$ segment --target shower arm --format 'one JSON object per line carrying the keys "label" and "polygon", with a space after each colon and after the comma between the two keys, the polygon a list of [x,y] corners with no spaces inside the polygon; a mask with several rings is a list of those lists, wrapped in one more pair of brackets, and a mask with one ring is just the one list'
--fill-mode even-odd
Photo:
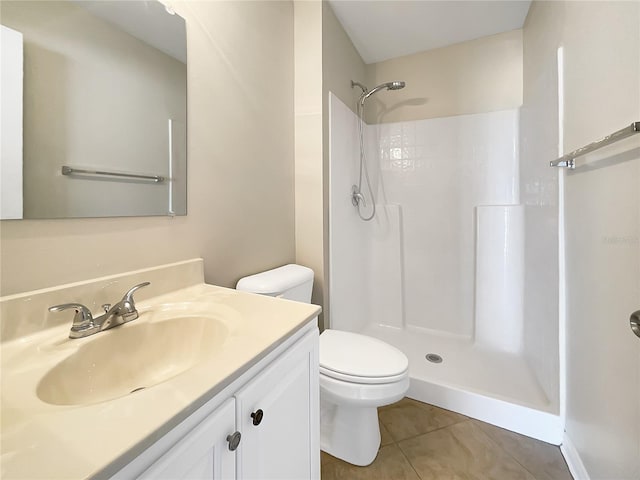
{"label": "shower arm", "polygon": [[351,88],[358,87],[361,89],[363,94],[367,93],[368,91],[368,89],[362,84],[358,82],[356,82],[352,80],[351,83]]}
{"label": "shower arm", "polygon": [[375,87],[372,90],[363,92],[360,98],[360,104],[364,106],[364,103],[367,99],[368,98],[384,88],[388,88],[387,84],[383,84]]}

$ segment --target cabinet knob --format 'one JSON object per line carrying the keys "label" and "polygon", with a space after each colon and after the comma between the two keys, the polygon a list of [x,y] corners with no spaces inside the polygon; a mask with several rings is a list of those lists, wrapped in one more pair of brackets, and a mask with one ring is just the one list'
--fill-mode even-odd
{"label": "cabinet knob", "polygon": [[258,426],[261,422],[263,418],[264,413],[262,409],[258,409],[256,412],[252,412],[250,416],[253,420],[253,422],[252,422],[254,426]]}
{"label": "cabinet knob", "polygon": [[229,445],[228,447],[230,451],[235,451],[238,447],[240,443],[241,439],[241,433],[237,431],[232,434],[227,436],[226,439],[228,441]]}

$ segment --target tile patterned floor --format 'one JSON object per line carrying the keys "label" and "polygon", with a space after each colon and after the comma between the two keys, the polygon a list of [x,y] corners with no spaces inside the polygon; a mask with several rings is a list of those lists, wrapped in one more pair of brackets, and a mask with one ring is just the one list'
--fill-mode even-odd
{"label": "tile patterned floor", "polygon": [[446,410],[406,398],[399,402],[379,409],[381,436],[381,446],[376,460],[369,467],[356,467],[322,452],[321,460],[322,480],[437,480],[444,479],[521,480],[572,480],[571,476],[558,447],[553,446]]}

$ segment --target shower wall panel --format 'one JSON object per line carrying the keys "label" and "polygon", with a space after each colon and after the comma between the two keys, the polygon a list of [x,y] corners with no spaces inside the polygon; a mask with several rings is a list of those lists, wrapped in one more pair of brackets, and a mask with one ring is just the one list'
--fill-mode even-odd
{"label": "shower wall panel", "polygon": [[[351,190],[353,185],[358,183],[359,167],[359,148],[357,116],[335,96],[330,93],[330,311],[329,325],[334,328],[357,332],[362,331],[366,324],[373,323],[395,328],[403,327],[403,304],[402,217],[401,206],[387,204],[381,194],[376,196],[377,215],[371,222],[361,221],[351,201]],[[370,140],[366,146],[368,159],[375,159],[377,154],[375,129],[367,129],[366,138]],[[379,168],[375,167],[376,161],[370,160],[370,177],[376,190],[382,188]],[[371,202],[368,190],[363,185],[367,206]]]}
{"label": "shower wall panel", "polygon": [[[477,206],[519,204],[518,140],[518,109],[488,113],[369,126],[368,138],[377,145],[379,161],[370,160],[370,167],[380,169],[380,181],[378,185],[380,201],[401,206],[403,227],[404,320],[407,327],[472,338],[474,331],[475,266],[475,211]],[[375,255],[387,255],[384,250]]]}
{"label": "shower wall panel", "polygon": [[368,290],[371,307],[370,317],[367,323],[402,329],[404,325],[403,285],[403,267],[402,242],[403,237],[402,214],[402,209],[400,205],[386,204],[377,204],[376,216],[369,224],[368,234],[373,254],[368,260],[369,264]]}
{"label": "shower wall panel", "polygon": [[[331,327],[360,332],[367,323],[397,328],[419,329],[441,334],[473,338],[475,330],[476,266],[476,207],[519,204],[518,129],[519,113],[517,109],[479,114],[369,126],[365,127],[367,162],[376,194],[378,213],[372,222],[362,222],[351,202],[351,187],[358,182],[358,121],[356,115],[335,96],[330,95],[330,280]],[[510,319],[485,319],[485,331],[493,331],[486,322],[508,321],[517,324],[512,330],[521,331],[522,314]]]}
{"label": "shower wall panel", "polygon": [[368,224],[360,220],[355,209],[351,203],[351,188],[358,178],[358,158],[359,152],[357,116],[333,94],[329,94],[330,116],[330,212],[329,248],[330,254],[329,286],[330,318],[328,323],[330,327],[356,332],[361,331],[369,320],[371,304],[369,294],[369,261],[372,246],[367,234]]}
{"label": "shower wall panel", "polygon": [[[559,218],[558,169],[549,167],[549,161],[559,156],[559,112],[557,44],[552,36],[541,35],[539,29],[532,33],[527,29],[527,53],[524,68],[527,81],[524,86],[524,102],[520,112],[520,159],[521,173],[520,178],[521,200],[525,209],[525,262],[527,266],[525,274],[524,321],[524,353],[540,384],[553,404],[558,405],[560,400],[559,381],[560,376],[559,301]],[[562,21],[560,17],[553,20],[558,29]]]}

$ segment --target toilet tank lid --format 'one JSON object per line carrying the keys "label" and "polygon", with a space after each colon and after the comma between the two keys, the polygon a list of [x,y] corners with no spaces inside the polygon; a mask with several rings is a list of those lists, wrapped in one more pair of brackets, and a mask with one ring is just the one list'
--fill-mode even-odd
{"label": "toilet tank lid", "polygon": [[238,290],[255,293],[277,295],[297,286],[313,280],[314,272],[309,268],[299,265],[293,264],[289,264],[277,268],[242,278],[237,282],[236,289]]}

